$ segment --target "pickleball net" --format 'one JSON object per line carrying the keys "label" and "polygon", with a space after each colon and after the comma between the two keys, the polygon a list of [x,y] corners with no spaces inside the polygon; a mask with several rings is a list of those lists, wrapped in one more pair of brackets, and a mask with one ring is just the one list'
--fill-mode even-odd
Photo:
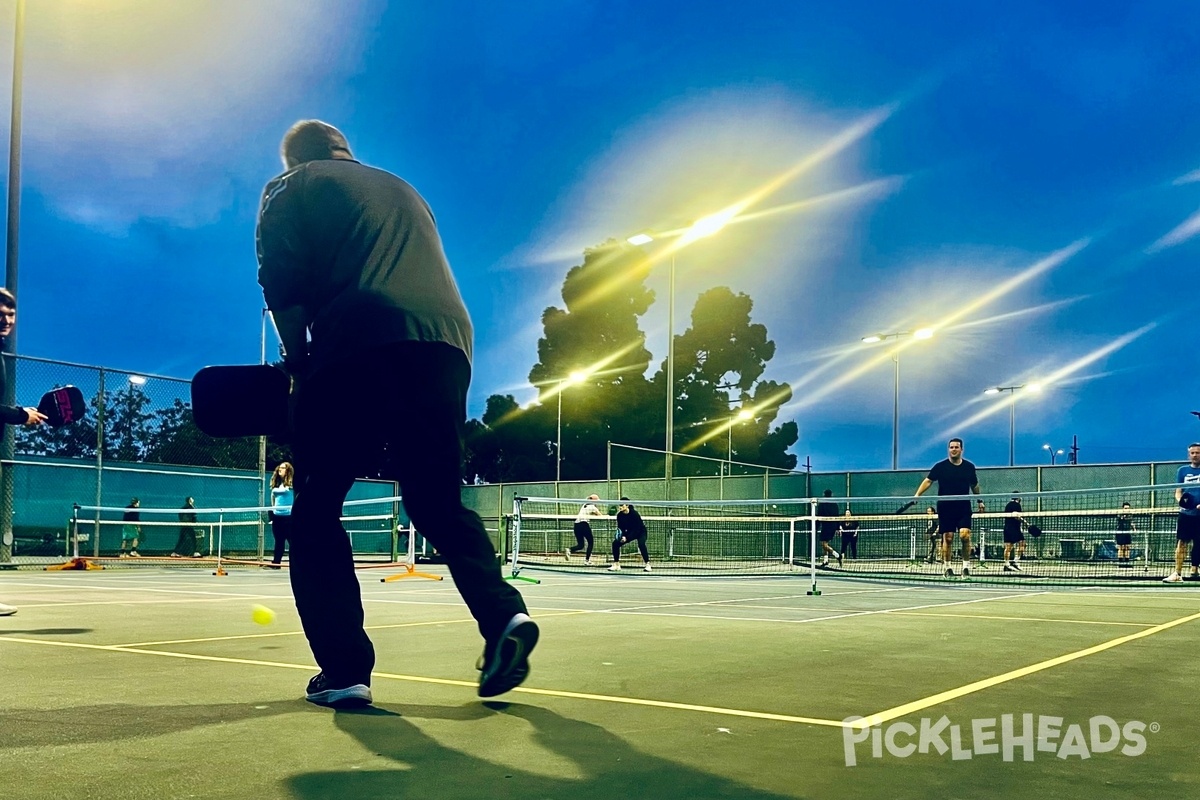
{"label": "pickleball net", "polygon": [[[632,501],[645,524],[652,572],[667,575],[809,575],[815,584],[820,575],[922,580],[962,579],[963,539],[957,531],[951,533],[949,560],[944,560],[943,534],[939,532],[937,505],[956,502],[970,509],[970,551],[967,558],[972,580],[1089,582],[1159,580],[1174,569],[1178,508],[1174,484],[1063,491],[991,494],[956,498],[868,497],[799,498],[745,501]],[[509,569],[513,575],[526,568],[593,572],[612,565],[612,541],[617,537],[616,516],[620,500],[604,499],[595,503],[603,513],[588,520],[595,544],[589,564],[578,551],[574,527],[583,499],[515,498]],[[623,566],[641,567],[637,545],[625,544],[619,557]],[[1005,548],[1006,525],[1012,539],[1024,539]],[[1008,510],[1016,497],[1021,511]]]}
{"label": "pickleball net", "polygon": [[[123,519],[129,508],[76,505],[69,525],[67,561],[47,569],[85,569],[101,567],[144,565],[217,568],[219,573],[225,566],[264,566],[272,560],[274,541],[268,507],[206,508],[137,508],[139,519],[134,521]],[[398,514],[399,497],[347,501],[340,521],[349,538],[356,562],[366,565],[403,564],[412,550],[428,550],[421,536]],[[181,521],[181,512],[189,516]]]}

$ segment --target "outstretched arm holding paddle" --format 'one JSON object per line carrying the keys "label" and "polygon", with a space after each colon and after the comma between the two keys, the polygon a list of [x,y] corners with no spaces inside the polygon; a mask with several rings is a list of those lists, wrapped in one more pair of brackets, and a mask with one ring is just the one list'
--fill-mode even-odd
{"label": "outstretched arm holding paddle", "polygon": [[[46,421],[46,416],[36,408],[0,404],[0,435],[2,435],[6,424],[37,425]],[[13,294],[6,289],[0,288],[0,349],[2,349],[5,341],[15,328],[16,314],[16,300]],[[5,394],[7,387],[7,366],[4,359],[0,357],[0,399]]]}

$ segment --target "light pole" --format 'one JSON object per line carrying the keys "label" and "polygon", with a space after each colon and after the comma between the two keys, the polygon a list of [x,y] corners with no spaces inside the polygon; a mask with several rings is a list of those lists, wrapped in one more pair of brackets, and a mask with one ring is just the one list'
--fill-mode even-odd
{"label": "light pole", "polygon": [[586,378],[588,373],[581,371],[572,371],[568,377],[559,381],[557,392],[557,423],[556,446],[556,483],[561,482],[561,474],[562,458],[561,454],[562,434],[562,396],[568,386],[582,382]]}
{"label": "light pole", "polygon": [[[899,351],[891,353],[894,369],[893,422],[892,453],[892,470],[898,470],[899,428],[899,383],[900,379],[899,360]],[[897,339],[909,337],[916,339],[930,339],[933,335],[933,330],[929,328],[923,328],[913,331],[871,334],[862,338],[863,343],[872,344],[891,339]]]}
{"label": "light pole", "polygon": [[1057,449],[1052,448],[1050,444],[1043,444],[1042,448],[1050,454],[1051,461],[1051,465],[1054,466],[1056,462],[1056,456],[1064,454],[1064,450],[1060,448],[1056,450]]}
{"label": "light pole", "polygon": [[[20,145],[25,1],[17,0],[16,5],[12,82],[12,101],[10,121],[10,142],[7,205],[6,269],[5,287],[18,297],[18,241],[20,186]],[[11,560],[14,483],[14,470],[4,467],[0,472],[0,564]],[[14,434],[10,429],[0,441],[0,460],[11,461],[14,453]],[[11,373],[1,403],[14,406],[17,388],[15,368]],[[7,347],[13,355],[18,352],[15,326],[7,338]]]}
{"label": "light pole", "polygon": [[[14,294],[18,296],[18,257],[20,202],[20,172],[24,34],[25,0],[17,0],[14,34],[14,47],[12,81],[12,100],[10,120],[10,143],[7,201],[6,268],[5,287]],[[15,328],[7,338],[12,352],[17,352]]]}
{"label": "light pole", "polygon": [[1010,433],[1009,466],[1014,466],[1015,452],[1015,417],[1016,391],[1023,389],[1029,392],[1039,392],[1041,388],[1040,384],[1032,383],[1019,385],[991,387],[984,391],[984,395],[993,395],[1005,392],[1010,393]]}
{"label": "light pole", "polygon": [[[670,481],[672,477],[673,434],[674,422],[674,326],[676,269],[675,260],[675,252],[679,247],[699,239],[714,235],[727,225],[733,219],[733,213],[728,210],[704,217],[694,222],[690,227],[678,234],[681,243],[671,250],[668,287],[668,338],[666,376],[667,390],[666,394],[665,471],[668,497],[670,490]],[[647,230],[626,238],[629,244],[639,246],[651,243],[662,235]]]}
{"label": "light pole", "polygon": [[727,474],[732,475],[732,431],[735,423],[749,419],[754,415],[749,410],[742,408],[737,414],[730,417],[728,430],[727,449],[727,461],[728,463]]}

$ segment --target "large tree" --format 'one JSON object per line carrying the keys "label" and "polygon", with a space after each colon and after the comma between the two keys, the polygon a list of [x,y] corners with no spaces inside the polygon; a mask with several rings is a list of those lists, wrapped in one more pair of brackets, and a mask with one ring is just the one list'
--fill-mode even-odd
{"label": "large tree", "polygon": [[[675,339],[674,402],[675,450],[709,457],[789,469],[793,469],[797,459],[785,451],[798,440],[798,428],[792,421],[771,430],[780,407],[792,399],[789,385],[761,379],[768,361],[775,355],[775,343],[768,338],[766,326],[752,322],[753,301],[746,293],[735,293],[726,287],[716,287],[701,294],[692,310],[690,327]],[[677,462],[676,474],[712,474],[714,467],[688,463],[686,459]],[[729,426],[738,409],[750,410],[753,418]],[[665,363],[655,378],[656,385],[665,386]]]}
{"label": "large tree", "polygon": [[[644,285],[651,266],[640,251],[611,241],[585,252],[583,262],[568,271],[561,290],[565,308],[549,307],[542,314],[544,334],[538,343],[538,360],[530,372],[530,381],[540,389],[539,402],[522,410],[511,395],[490,396],[482,420],[471,420],[467,428],[467,475],[487,481],[553,480],[561,399],[562,479],[600,479],[606,472],[606,441],[661,450],[665,436],[665,369],[646,379],[651,357],[639,321],[654,301],[654,292]],[[792,468],[796,459],[785,451],[798,437],[794,422],[772,428],[780,406],[791,399],[790,387],[761,379],[767,363],[776,351],[763,325],[750,322],[751,299],[720,287],[702,295],[693,312],[691,328],[676,338],[675,450],[729,418],[732,401],[755,409],[754,419],[739,426],[734,435],[734,459]],[[660,473],[664,462],[660,454],[620,451],[620,478]],[[726,459],[726,433],[695,443],[693,452]],[[576,371],[587,372],[582,382],[567,382]]]}

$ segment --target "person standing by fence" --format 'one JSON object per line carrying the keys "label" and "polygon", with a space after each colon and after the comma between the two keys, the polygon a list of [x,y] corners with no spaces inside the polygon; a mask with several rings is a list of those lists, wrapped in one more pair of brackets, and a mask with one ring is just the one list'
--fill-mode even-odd
{"label": "person standing by fence", "polygon": [[171,553],[171,557],[182,557],[190,553],[195,558],[201,557],[199,542],[200,538],[200,532],[196,526],[197,518],[194,497],[185,497],[185,502],[178,516],[181,524],[175,550]]}
{"label": "person standing by fence", "polygon": [[271,567],[279,569],[291,531],[291,516],[294,493],[293,487],[294,473],[293,466],[288,462],[281,462],[274,471],[271,479],[272,507],[270,515],[274,546]]}
{"label": "person standing by fence", "polygon": [[138,550],[139,542],[141,538],[140,513],[140,498],[133,497],[123,513],[122,538],[119,557],[140,557]]}

